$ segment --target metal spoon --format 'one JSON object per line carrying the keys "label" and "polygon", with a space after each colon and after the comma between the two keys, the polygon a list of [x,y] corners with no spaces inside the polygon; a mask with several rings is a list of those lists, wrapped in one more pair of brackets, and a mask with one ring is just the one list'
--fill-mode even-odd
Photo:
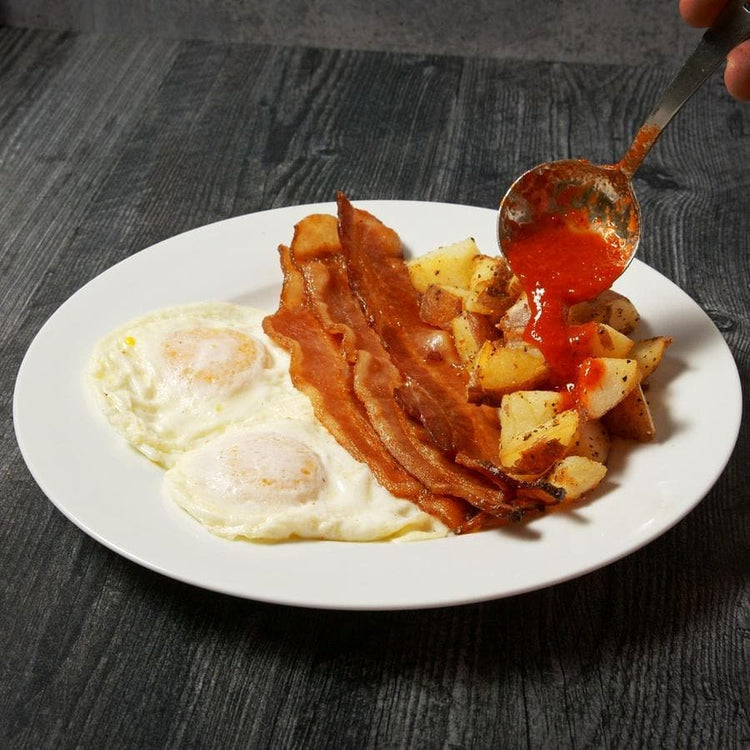
{"label": "metal spoon", "polygon": [[501,201],[498,218],[498,238],[501,248],[507,248],[519,229],[545,215],[561,215],[572,209],[585,209],[593,227],[617,246],[628,264],[636,252],[640,237],[640,208],[632,188],[631,179],[663,130],[683,105],[721,63],[732,49],[750,36],[750,0],[731,0],[715,22],[704,34],[698,46],[687,60],[637,134],[622,160],[615,165],[595,165],[585,160],[562,160],[541,164],[522,174],[511,186]]}

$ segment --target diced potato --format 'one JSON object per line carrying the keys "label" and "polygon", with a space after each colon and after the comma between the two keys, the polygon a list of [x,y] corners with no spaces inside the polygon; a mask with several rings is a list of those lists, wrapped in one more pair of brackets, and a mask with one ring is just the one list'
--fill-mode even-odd
{"label": "diced potato", "polygon": [[578,499],[598,486],[606,474],[607,469],[602,463],[583,456],[572,455],[560,460],[544,480],[552,485],[563,489],[565,493],[565,500],[570,501]]}
{"label": "diced potato", "polygon": [[580,381],[578,385],[579,397],[579,402],[586,419],[598,419],[624,399],[637,385],[639,376],[637,362],[632,359],[625,359],[602,357],[585,360]]}
{"label": "diced potato", "polygon": [[508,284],[508,294],[516,300],[520,295],[524,293],[520,280],[514,274]]}
{"label": "diced potato", "polygon": [[453,318],[460,314],[463,308],[463,300],[467,294],[466,290],[455,287],[447,287],[430,284],[422,295],[420,301],[420,318],[431,325],[443,328],[448,328]]}
{"label": "diced potato", "polygon": [[305,217],[296,224],[293,239],[294,255],[297,260],[304,260],[311,257],[341,253],[341,245],[339,239],[337,218],[329,214],[312,214]]}
{"label": "diced potato", "polygon": [[648,442],[654,439],[655,433],[655,428],[651,412],[640,385],[637,385],[630,394],[606,414],[603,418],[611,433],[616,436],[641,442]]}
{"label": "diced potato", "polygon": [[548,369],[543,357],[534,347],[527,346],[509,347],[495,341],[485,341],[474,359],[470,372],[469,391],[469,401],[499,405],[502,396],[513,391],[532,389],[544,382],[548,375]]}
{"label": "diced potato", "polygon": [[627,357],[633,346],[633,340],[605,323],[600,323],[596,325],[596,332],[588,341],[590,349],[590,356],[597,357],[611,357],[622,358]]}
{"label": "diced potato", "polygon": [[543,355],[540,349],[534,345],[528,343],[523,340],[514,340],[512,341],[508,341],[506,344],[508,348],[517,349],[521,349],[532,354],[533,354],[543,360]]}
{"label": "diced potato", "polygon": [[513,475],[525,477],[538,477],[545,473],[554,464],[565,456],[575,439],[580,421],[579,412],[574,409],[568,409],[527,432],[517,434],[504,444],[501,436],[500,451],[500,462]]}
{"label": "diced potato", "polygon": [[481,297],[483,293],[478,291],[469,289],[465,301],[465,310],[469,312],[480,314],[488,316],[493,314],[493,309],[489,306],[481,301]]}
{"label": "diced potato", "polygon": [[582,456],[602,463],[606,463],[611,445],[610,435],[606,427],[598,420],[581,421],[578,432],[570,450],[570,455]]}
{"label": "diced potato", "polygon": [[515,278],[506,260],[500,256],[493,256],[479,255],[474,258],[474,268],[469,286],[469,294],[465,303],[465,309],[472,312],[499,317],[512,305],[518,293],[509,291]]}
{"label": "diced potato", "polygon": [[500,256],[490,256],[481,254],[474,257],[472,265],[472,273],[469,286],[470,289],[483,289],[493,283],[497,285],[501,285],[504,292],[508,282],[512,276],[512,272],[504,258]]}
{"label": "diced potato", "polygon": [[516,391],[503,396],[499,412],[499,416],[501,428],[501,449],[519,434],[525,433],[554,418],[559,412],[563,411],[563,404],[564,398],[562,394],[554,391],[540,390],[529,390],[527,391]]}
{"label": "diced potato", "polygon": [[417,258],[411,260],[407,263],[412,283],[418,292],[424,293],[430,284],[468,289],[473,270],[473,259],[479,254],[479,250],[474,240],[469,238],[460,242],[439,248]]}
{"label": "diced potato", "polygon": [[523,294],[518,297],[514,303],[505,313],[496,326],[503,334],[506,340],[521,340],[531,316],[530,310],[526,296]]}
{"label": "diced potato", "polygon": [[637,361],[639,368],[642,382],[648,378],[657,368],[661,362],[668,346],[672,343],[672,338],[660,336],[636,342],[631,351],[630,356]]}
{"label": "diced potato", "polygon": [[452,333],[455,346],[461,360],[467,364],[472,362],[485,341],[498,338],[498,332],[491,324],[487,317],[469,312],[463,312],[452,319],[450,329]]}
{"label": "diced potato", "polygon": [[576,324],[591,322],[598,322],[607,324],[619,332],[627,335],[633,331],[640,321],[640,317],[635,307],[629,299],[618,293],[608,289],[592,301],[580,303],[571,307],[569,314],[569,323]]}
{"label": "diced potato", "polygon": [[514,302],[515,298],[505,295],[501,296],[495,295],[491,287],[482,291],[470,290],[467,296],[463,307],[468,311],[486,315],[494,318],[494,320],[499,320]]}

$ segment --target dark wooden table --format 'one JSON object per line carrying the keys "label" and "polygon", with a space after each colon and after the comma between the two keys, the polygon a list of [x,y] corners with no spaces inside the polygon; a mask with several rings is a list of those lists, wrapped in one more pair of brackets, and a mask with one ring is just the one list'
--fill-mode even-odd
{"label": "dark wooden table", "polygon": [[[14,440],[11,411],[13,384],[23,353],[47,317],[75,290],[115,262],[181,230],[260,209],[332,199],[339,188],[353,197],[437,200],[491,207],[519,171],[544,159],[574,156],[607,162],[618,158],[673,71],[664,68],[561,64],[186,42],[166,42],[0,29],[0,194],[2,405],[0,744],[3,748],[496,747],[748,747],[750,743],[750,491],[747,483],[750,433],[745,424],[729,467],[700,506],[662,538],[613,565],[553,588],[477,605],[409,612],[349,613],[291,608],[230,598],[175,582],[130,563],[87,537],[57,511],[32,480]],[[663,137],[636,179],[646,229],[639,256],[686,290],[713,318],[735,355],[746,394],[750,372],[750,107],[731,101],[717,76],[701,90]]]}

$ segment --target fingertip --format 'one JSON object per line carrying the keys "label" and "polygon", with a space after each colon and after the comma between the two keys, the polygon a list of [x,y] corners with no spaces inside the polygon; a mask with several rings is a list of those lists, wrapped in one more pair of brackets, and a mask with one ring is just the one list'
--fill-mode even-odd
{"label": "fingertip", "polygon": [[690,25],[697,28],[704,28],[710,26],[716,19],[723,8],[724,3],[713,0],[679,0],[679,12],[683,19]]}
{"label": "fingertip", "polygon": [[736,99],[743,102],[750,101],[750,39],[731,51],[727,57],[727,62],[724,74],[724,82],[729,93]]}

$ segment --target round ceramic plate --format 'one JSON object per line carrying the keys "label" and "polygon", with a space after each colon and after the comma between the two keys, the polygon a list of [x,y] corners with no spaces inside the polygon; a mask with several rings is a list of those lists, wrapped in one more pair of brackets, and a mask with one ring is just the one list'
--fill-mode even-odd
{"label": "round ceramic plate", "polygon": [[[124,444],[91,405],[83,387],[83,370],[96,340],[128,320],[158,308],[196,301],[231,301],[275,311],[281,280],[277,244],[290,242],[294,223],[311,212],[336,212],[333,203],[284,208],[234,218],[184,233],[147,249],[110,268],[78,291],[53,314],[32,342],[19,371],[14,400],[16,437],[31,473],[49,499],[83,531],[126,558],[175,579],[220,592],[263,601],[302,606],[345,609],[402,609],[462,604],[512,595],[564,581],[611,563],[650,542],[683,518],[707,494],[728,461],[738,434],[741,415],[741,390],[736,366],[720,333],[697,305],[672,282],[636,260],[615,286],[634,301],[644,320],[638,336],[671,335],[675,341],[653,379],[649,392],[659,436],[653,444],[616,446],[607,479],[586,504],[521,525],[464,536],[416,543],[343,543],[314,541],[268,544],[224,540],[213,536],[162,495],[161,470]],[[409,253],[418,254],[472,235],[484,252],[495,253],[495,211],[473,207],[404,201],[356,201],[399,232]]]}

